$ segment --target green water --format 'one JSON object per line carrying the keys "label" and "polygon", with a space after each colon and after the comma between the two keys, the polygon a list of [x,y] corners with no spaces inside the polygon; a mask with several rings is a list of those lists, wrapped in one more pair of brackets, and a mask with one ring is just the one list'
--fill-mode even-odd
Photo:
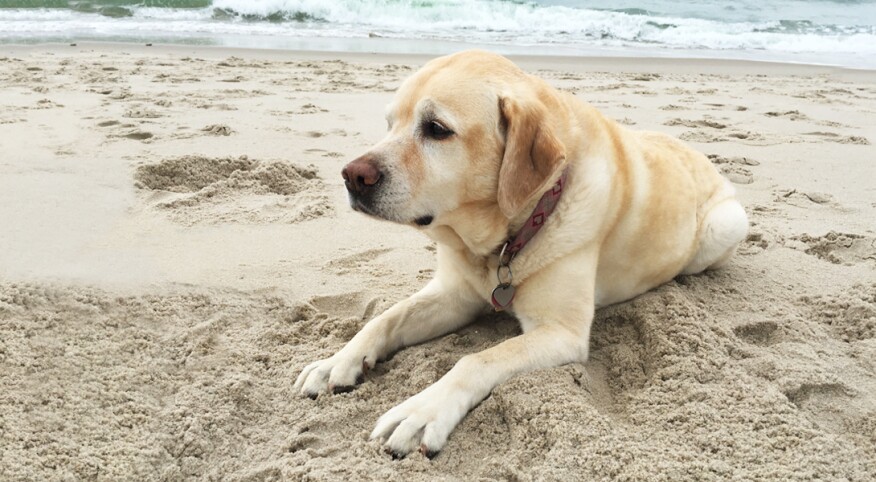
{"label": "green water", "polygon": [[65,8],[84,12],[95,13],[100,12],[104,9],[121,9],[129,11],[126,7],[147,7],[170,8],[203,8],[208,7],[212,4],[212,0],[93,0],[89,1],[61,0],[0,0],[0,8]]}

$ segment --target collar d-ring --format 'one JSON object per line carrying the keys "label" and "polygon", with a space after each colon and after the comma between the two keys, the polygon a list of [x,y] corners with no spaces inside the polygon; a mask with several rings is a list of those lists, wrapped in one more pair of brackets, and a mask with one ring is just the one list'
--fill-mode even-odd
{"label": "collar d-ring", "polygon": [[[514,257],[515,253],[508,253],[506,258],[506,251],[510,242],[506,242],[502,247],[499,255],[496,273],[498,284],[505,287],[512,285],[513,281],[513,273],[511,269],[510,264]],[[507,276],[508,277],[503,276],[503,268]],[[508,281],[505,281],[506,277]]]}

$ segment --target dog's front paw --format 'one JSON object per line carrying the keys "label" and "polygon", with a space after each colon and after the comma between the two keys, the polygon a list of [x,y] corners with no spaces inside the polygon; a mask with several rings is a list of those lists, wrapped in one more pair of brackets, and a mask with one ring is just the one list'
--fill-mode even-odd
{"label": "dog's front paw", "polygon": [[366,356],[345,356],[342,351],[332,357],[312,363],[304,368],[294,384],[294,388],[310,398],[315,400],[319,393],[343,393],[351,391],[354,387],[364,381],[364,376],[371,366]]}
{"label": "dog's front paw", "polygon": [[434,457],[444,446],[450,434],[473,404],[473,398],[461,390],[450,390],[440,381],[384,414],[378,421],[370,439],[383,439],[386,450],[394,458],[402,458],[417,449],[429,458]]}

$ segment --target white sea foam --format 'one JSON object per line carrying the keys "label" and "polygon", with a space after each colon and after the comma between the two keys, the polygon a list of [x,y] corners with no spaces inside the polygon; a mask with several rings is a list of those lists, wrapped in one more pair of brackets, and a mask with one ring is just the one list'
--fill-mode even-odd
{"label": "white sea foam", "polygon": [[[820,23],[810,20],[782,20],[775,12],[762,15],[764,21],[743,21],[740,14],[733,11],[732,21],[714,19],[722,11],[716,8],[712,14],[702,14],[697,18],[663,8],[664,14],[657,14],[640,9],[613,11],[549,4],[562,2],[525,3],[497,0],[453,0],[428,2],[416,0],[214,0],[210,8],[187,9],[130,7],[132,16],[116,18],[64,9],[0,9],[0,39],[9,40],[45,37],[114,37],[160,35],[177,37],[196,36],[344,37],[355,38],[376,34],[384,37],[457,41],[485,44],[546,47],[555,46],[590,49],[603,47],[721,51],[763,51],[773,53],[809,53],[856,59],[853,66],[876,67],[876,28],[862,20],[862,25]],[[774,0],[788,3],[796,0]]]}

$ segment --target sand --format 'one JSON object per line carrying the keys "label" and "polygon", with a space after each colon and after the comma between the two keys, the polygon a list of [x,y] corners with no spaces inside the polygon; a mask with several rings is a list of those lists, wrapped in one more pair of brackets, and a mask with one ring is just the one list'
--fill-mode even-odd
{"label": "sand", "polygon": [[291,385],[303,365],[336,352],[371,316],[410,294],[432,277],[434,245],[411,229],[365,218],[347,208],[339,170],[384,134],[383,107],[402,79],[426,61],[426,57],[84,44],[70,46],[0,47],[0,480],[874,480],[876,471],[876,146],[876,73],[809,66],[738,62],[625,59],[518,58],[523,67],[591,103],[625,125],[673,133],[706,153],[735,184],[752,221],[751,234],[726,270],[680,278],[627,303],[602,309],[596,314],[590,361],[526,374],[501,385],[462,421],[441,453],[431,461],[418,454],[394,462],[368,435],[379,415],[434,382],[460,358],[520,333],[509,315],[486,314],[456,334],[404,350],[372,371],[358,390],[313,401],[296,394]]}

